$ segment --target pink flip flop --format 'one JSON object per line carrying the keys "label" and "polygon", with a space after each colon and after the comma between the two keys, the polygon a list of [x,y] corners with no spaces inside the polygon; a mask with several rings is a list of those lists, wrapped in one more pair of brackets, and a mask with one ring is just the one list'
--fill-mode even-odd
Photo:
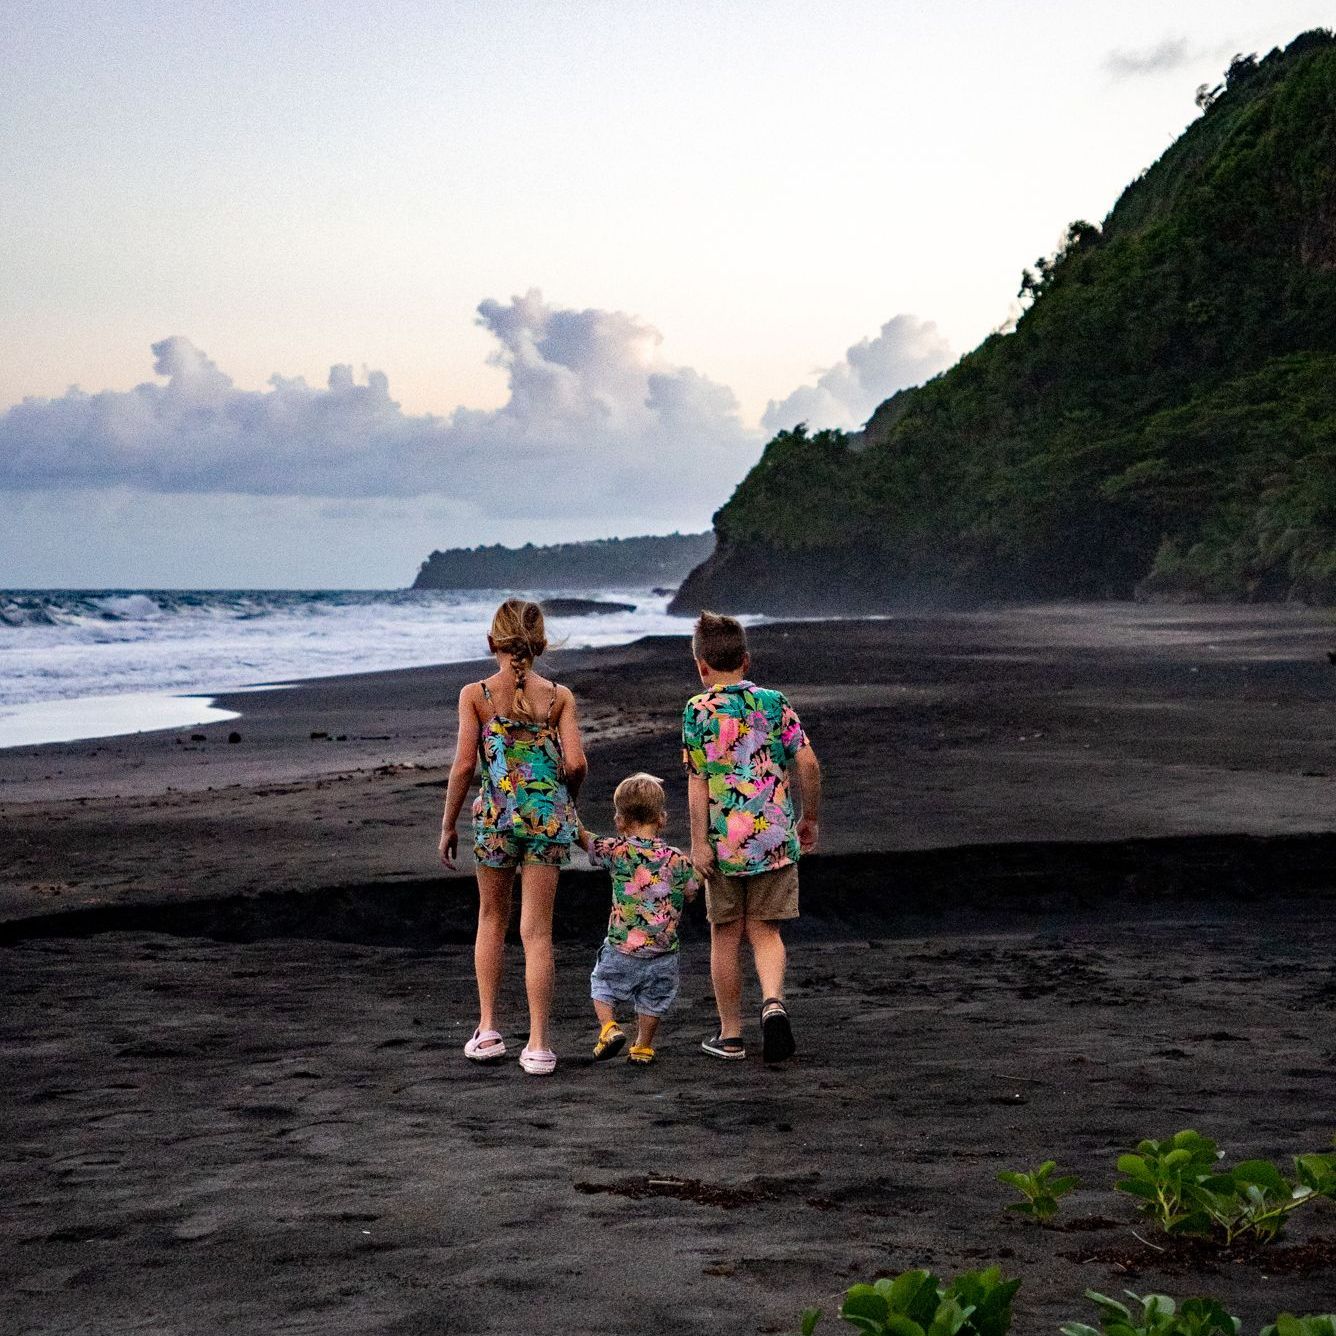
{"label": "pink flip flop", "polygon": [[557,1064],[556,1054],[550,1050],[542,1049],[532,1050],[526,1046],[522,1051],[519,1058],[519,1064],[526,1073],[534,1075],[543,1075],[550,1074],[554,1071]]}
{"label": "pink flip flop", "polygon": [[503,1037],[497,1031],[477,1029],[464,1047],[464,1055],[472,1061],[483,1063],[495,1061],[504,1057],[507,1051]]}

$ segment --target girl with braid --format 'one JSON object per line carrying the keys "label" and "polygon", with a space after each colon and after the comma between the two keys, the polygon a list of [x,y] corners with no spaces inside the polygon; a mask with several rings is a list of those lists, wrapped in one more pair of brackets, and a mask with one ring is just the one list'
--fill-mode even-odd
{"label": "girl with braid", "polygon": [[480,900],[474,958],[481,1018],[463,1052],[473,1061],[490,1062],[506,1057],[506,1042],[496,1027],[504,945],[517,869],[521,878],[521,931],[530,1022],[528,1040],[518,1059],[527,1074],[551,1074],[557,1063],[547,1032],[554,988],[552,921],[559,869],[566,864],[579,825],[573,802],[587,770],[572,692],[539,675],[532,667],[547,647],[542,609],[535,603],[511,597],[496,610],[487,643],[497,662],[496,674],[466,687],[460,693],[457,751],[449,776],[439,847],[443,864],[454,868],[458,847],[457,822],[479,758],[481,762],[481,791],[473,803],[475,860]]}

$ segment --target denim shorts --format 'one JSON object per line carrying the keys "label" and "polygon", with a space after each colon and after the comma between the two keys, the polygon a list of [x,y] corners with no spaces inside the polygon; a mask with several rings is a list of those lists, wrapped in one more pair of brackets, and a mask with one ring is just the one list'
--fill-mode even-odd
{"label": "denim shorts", "polygon": [[611,1005],[620,1002],[631,1002],[637,1014],[659,1017],[667,1013],[677,996],[679,988],[679,958],[677,952],[654,955],[633,955],[624,953],[605,942],[598,956],[591,977],[591,999]]}

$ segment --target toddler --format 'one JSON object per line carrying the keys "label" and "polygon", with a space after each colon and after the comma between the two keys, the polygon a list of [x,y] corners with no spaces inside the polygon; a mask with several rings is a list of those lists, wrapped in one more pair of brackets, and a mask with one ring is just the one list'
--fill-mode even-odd
{"label": "toddler", "polygon": [[614,792],[616,837],[598,838],[581,825],[577,836],[593,866],[607,868],[612,879],[612,908],[605,940],[591,976],[591,996],[601,1028],[592,1052],[596,1060],[606,1061],[621,1051],[627,1037],[616,1020],[616,1004],[629,1002],[636,1012],[636,1036],[627,1061],[642,1066],[655,1062],[654,1038],[660,1021],[673,1004],[679,989],[678,927],[685,900],[694,898],[699,885],[689,858],[660,838],[666,817],[663,781],[643,772],[624,778]]}

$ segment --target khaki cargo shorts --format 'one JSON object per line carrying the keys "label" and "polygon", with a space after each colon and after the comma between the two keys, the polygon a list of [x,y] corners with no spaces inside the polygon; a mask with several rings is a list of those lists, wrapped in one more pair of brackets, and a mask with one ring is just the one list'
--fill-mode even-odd
{"label": "khaki cargo shorts", "polygon": [[797,863],[791,863],[779,868],[748,876],[728,876],[716,871],[707,878],[705,895],[707,918],[711,924],[726,924],[743,918],[763,920],[787,920],[799,917],[799,881]]}

